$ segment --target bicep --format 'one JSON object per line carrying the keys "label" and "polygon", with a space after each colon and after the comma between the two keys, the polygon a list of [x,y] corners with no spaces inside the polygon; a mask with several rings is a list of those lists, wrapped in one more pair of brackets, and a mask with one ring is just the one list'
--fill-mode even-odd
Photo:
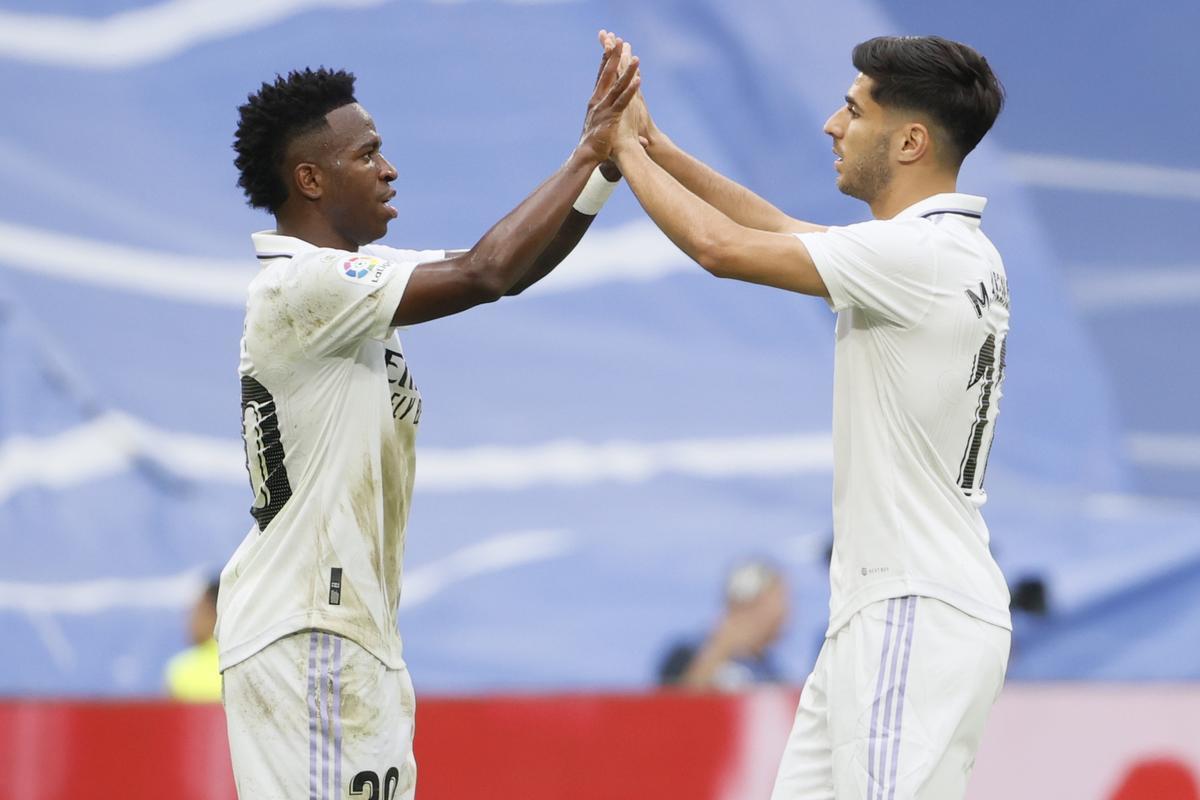
{"label": "bicep", "polygon": [[790,233],[765,232],[735,225],[718,235],[712,264],[701,264],[713,274],[815,296],[828,297],[829,293],[812,257],[804,243]]}
{"label": "bicep", "polygon": [[480,279],[477,271],[469,269],[467,251],[448,251],[445,259],[417,264],[395,310],[392,322],[396,325],[411,325],[458,313],[474,306],[498,299],[495,289]]}

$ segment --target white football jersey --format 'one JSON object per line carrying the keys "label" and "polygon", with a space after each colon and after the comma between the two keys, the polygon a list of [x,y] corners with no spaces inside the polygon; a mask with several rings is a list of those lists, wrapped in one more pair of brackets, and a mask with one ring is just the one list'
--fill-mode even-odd
{"label": "white football jersey", "polygon": [[939,194],[921,201],[888,220],[876,220],[797,236],[806,246],[830,294],[830,305],[837,313],[833,418],[834,466],[834,545],[831,568],[831,634],[866,604],[893,597],[920,595],[937,598],[987,622],[1010,628],[1008,587],[989,550],[989,531],[979,510],[986,498],[983,487],[1001,394],[1009,320],[1009,295],[1003,260],[979,226],[986,199],[962,194]]}
{"label": "white football jersey", "polygon": [[252,236],[262,269],[249,286],[240,362],[242,420],[255,523],[221,574],[217,631],[222,670],[238,663],[284,635],[306,629],[321,629],[353,640],[393,669],[403,667],[401,641],[396,626],[407,520],[414,477],[414,441],[422,403],[391,322],[416,263],[443,258],[443,251],[404,251],[375,245],[351,252],[316,247],[296,238],[265,232]]}

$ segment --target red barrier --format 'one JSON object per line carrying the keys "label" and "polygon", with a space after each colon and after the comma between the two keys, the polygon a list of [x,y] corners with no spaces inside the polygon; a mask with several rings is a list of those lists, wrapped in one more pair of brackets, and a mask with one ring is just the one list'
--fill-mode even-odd
{"label": "red barrier", "polygon": [[[793,690],[767,690],[745,695],[569,695],[461,699],[423,698],[417,707],[418,800],[766,800],[798,696]],[[968,796],[969,800],[1200,800],[1200,686],[1137,687],[1056,685],[1007,687],[988,727]],[[162,702],[111,703],[0,701],[0,800],[79,800],[83,798],[235,800],[220,706],[188,706]]]}
{"label": "red barrier", "polygon": [[[420,800],[450,800],[494,798],[600,800],[619,798],[706,798],[735,775],[742,761],[736,744],[747,709],[755,705],[745,696],[663,694],[634,696],[543,696],[465,699],[423,699],[418,703],[417,750]],[[86,797],[157,800],[164,796],[186,800],[234,800],[222,708],[218,706],[192,706],[161,702],[123,703],[81,703],[17,701],[0,704],[0,799],[49,800]],[[769,690],[755,695],[773,708],[794,709],[797,692]],[[772,738],[782,747],[778,725]]]}
{"label": "red barrier", "polygon": [[80,798],[125,798],[135,800],[176,796],[184,800],[235,800],[226,739],[224,712],[220,706],[188,706],[165,702],[102,703],[18,701],[0,703],[0,796],[6,800],[76,800]]}
{"label": "red barrier", "polygon": [[497,704],[488,700],[441,701],[426,705],[426,713],[419,717],[417,752],[420,790],[423,800],[481,797],[480,788],[486,787],[489,798],[572,798],[576,800],[608,800],[630,796],[631,790],[646,798],[701,798],[711,795],[731,752],[737,701],[721,697],[661,696],[657,697],[584,697],[530,698]]}

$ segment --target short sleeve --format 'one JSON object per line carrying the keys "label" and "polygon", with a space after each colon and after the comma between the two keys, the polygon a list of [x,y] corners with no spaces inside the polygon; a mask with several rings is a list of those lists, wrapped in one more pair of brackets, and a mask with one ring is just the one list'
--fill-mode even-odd
{"label": "short sleeve", "polygon": [[411,250],[395,248],[383,245],[374,244],[360,248],[363,252],[392,261],[403,262],[412,262],[417,264],[443,260],[445,256],[446,250]]}
{"label": "short sleeve", "polygon": [[822,232],[795,234],[805,245],[829,293],[829,305],[836,311],[859,307],[899,326],[911,326],[920,320],[933,300],[937,267],[932,248],[924,245],[920,229],[906,221],[874,220],[845,227],[832,227]]}
{"label": "short sleeve", "polygon": [[368,339],[385,340],[391,335],[393,317],[417,263],[394,261],[367,254],[323,250],[306,256],[294,265],[281,298],[286,305],[286,315],[302,351],[311,356],[325,355]]}

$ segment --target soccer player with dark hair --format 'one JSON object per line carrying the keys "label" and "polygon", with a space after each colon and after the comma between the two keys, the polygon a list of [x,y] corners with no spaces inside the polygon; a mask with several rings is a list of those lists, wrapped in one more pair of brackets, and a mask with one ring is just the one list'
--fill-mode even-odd
{"label": "soccer player with dark hair", "polygon": [[654,125],[639,94],[625,114],[613,155],[645,211],[682,250],[712,274],[823,298],[837,313],[834,389],[834,543],[831,565],[831,614],[823,647],[807,682],[776,780],[773,800],[943,800],[963,797],[985,721],[1004,679],[1011,634],[1006,583],[989,550],[989,532],[979,510],[986,500],[983,484],[1001,394],[1009,320],[1009,293],[1003,261],[980,227],[986,199],[957,192],[959,166],[993,124],[1003,104],[1003,89],[984,58],[968,46],[934,36],[876,38],[854,47],[852,60],[859,73],[823,130],[832,138],[838,189],[868,204],[874,220],[842,227],[826,227],[797,220],[685,153]]}
{"label": "soccer player with dark hair", "polygon": [[394,329],[455,313],[520,291],[545,275],[574,248],[620,175],[608,160],[620,117],[639,85],[635,61],[619,69],[620,41],[610,41],[577,144],[565,163],[467,251],[408,251],[375,245],[397,212],[390,204],[397,172],[384,155],[374,120],[355,99],[353,74],[325,69],[297,71],[264,85],[242,106],[234,145],[240,183],[251,205],[274,214],[275,229],[252,236],[261,269],[249,286],[240,363],[243,427],[255,523],[221,574],[217,630],[232,762],[240,797],[260,800],[364,796],[408,800],[414,795],[416,775],[412,747],[415,702],[397,628],[405,534],[414,474],[414,441],[423,403]]}

